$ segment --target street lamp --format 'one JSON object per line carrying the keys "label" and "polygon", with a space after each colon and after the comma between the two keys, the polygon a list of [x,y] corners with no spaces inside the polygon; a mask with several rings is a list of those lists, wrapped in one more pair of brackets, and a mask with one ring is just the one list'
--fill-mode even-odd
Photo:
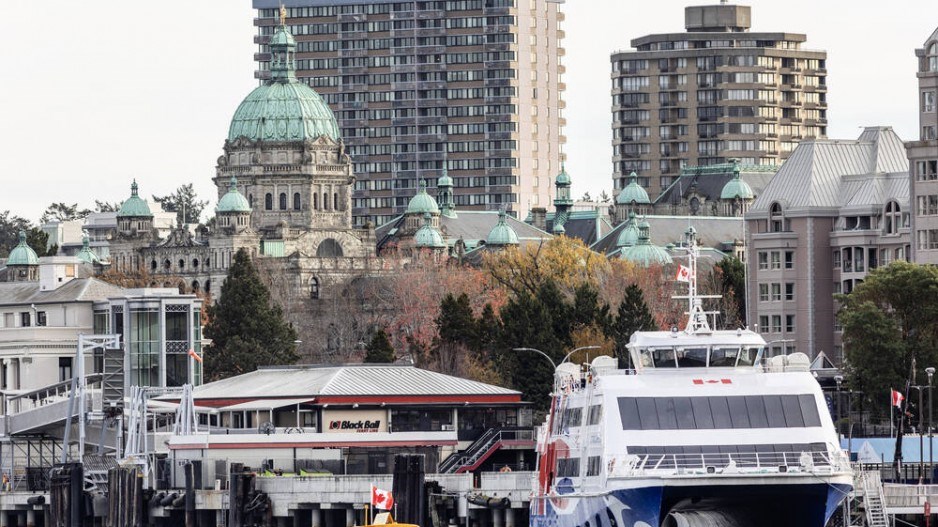
{"label": "street lamp", "polygon": [[597,349],[601,347],[597,345],[591,345],[589,346],[584,346],[576,348],[564,356],[560,364],[555,363],[553,359],[546,353],[540,350],[535,348],[523,347],[513,348],[513,351],[531,351],[539,354],[548,360],[555,371],[559,365],[565,363],[575,352],[587,349]]}
{"label": "street lamp", "polygon": [[928,417],[929,449],[929,461],[930,469],[929,482],[934,484],[933,440],[932,397],[932,379],[936,369],[933,367],[929,367],[925,369],[928,380]]}
{"label": "street lamp", "polygon": [[[924,435],[923,431],[924,425],[924,419],[923,396],[922,390],[928,387],[923,385],[914,385],[909,388],[918,390],[918,405],[917,410],[919,419],[918,426],[918,431],[920,447],[919,485],[923,483],[924,479]],[[929,382],[931,379],[931,375],[929,375]]]}
{"label": "street lamp", "polygon": [[[847,420],[848,428],[848,458],[852,458],[852,414],[851,410],[852,404],[851,396],[852,392],[848,390]],[[841,389],[844,379],[843,375],[836,375],[834,379],[836,383],[838,396],[838,410],[842,415],[842,402]]]}

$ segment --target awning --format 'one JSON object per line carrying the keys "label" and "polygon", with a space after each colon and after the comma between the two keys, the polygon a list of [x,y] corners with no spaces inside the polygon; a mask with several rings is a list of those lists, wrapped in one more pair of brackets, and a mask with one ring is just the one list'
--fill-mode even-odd
{"label": "awning", "polygon": [[231,411],[268,411],[289,406],[293,406],[315,400],[315,398],[307,397],[306,398],[288,399],[260,399],[218,408],[218,412]]}

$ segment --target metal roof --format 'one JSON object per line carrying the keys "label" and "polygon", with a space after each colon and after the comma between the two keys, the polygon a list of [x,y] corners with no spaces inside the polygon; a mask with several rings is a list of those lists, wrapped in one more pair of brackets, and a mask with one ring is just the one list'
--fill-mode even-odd
{"label": "metal roof", "polygon": [[325,366],[288,366],[263,368],[252,372],[202,385],[193,389],[194,400],[207,399],[293,398],[307,400],[320,396],[393,396],[397,395],[420,396],[471,395],[522,395],[517,391],[408,366],[382,364],[377,365]]}
{"label": "metal roof", "polygon": [[[440,231],[449,246],[454,245],[457,240],[462,239],[470,250],[477,247],[488,235],[498,222],[499,211],[471,211],[457,210],[457,217],[440,216]],[[551,239],[552,235],[535,227],[508,215],[505,220],[507,224],[516,234],[522,246],[529,242]],[[376,229],[377,247],[380,248],[395,241],[399,236],[399,230],[403,225],[406,216],[402,215],[382,225]]]}
{"label": "metal roof", "polygon": [[[810,140],[801,142],[775,176],[757,197],[749,211],[757,216],[765,215],[773,203],[779,202],[786,212],[800,209],[821,208],[838,209],[846,204],[843,185],[854,179],[844,177],[865,175],[881,177],[885,174],[908,173],[908,161],[902,140],[888,127],[865,128],[858,140]],[[871,184],[857,199],[861,201],[871,200],[877,194],[875,184]],[[905,196],[904,202],[908,204],[908,188],[899,194]],[[860,192],[858,187],[852,194]]]}
{"label": "metal roof", "polygon": [[[679,244],[683,242],[685,233],[689,227],[693,226],[698,234],[699,243],[702,247],[715,248],[721,248],[723,244],[743,239],[743,218],[739,217],[704,216],[664,216],[650,215],[642,218],[650,224],[652,234],[656,245],[663,246],[670,244]],[[625,227],[627,222],[623,222],[608,234],[590,247],[592,250],[610,255],[616,251],[618,236]]]}
{"label": "metal roof", "polygon": [[68,302],[89,302],[103,300],[112,297],[123,295],[125,291],[121,287],[92,278],[80,278],[69,281],[54,290],[40,291],[40,282],[22,282],[0,283],[0,305],[42,304]]}

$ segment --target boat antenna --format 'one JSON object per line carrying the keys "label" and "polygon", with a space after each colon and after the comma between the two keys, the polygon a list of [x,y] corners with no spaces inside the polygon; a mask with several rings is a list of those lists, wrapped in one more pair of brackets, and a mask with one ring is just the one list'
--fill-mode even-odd
{"label": "boat antenna", "polygon": [[688,267],[680,266],[678,272],[677,279],[688,284],[688,296],[674,296],[673,299],[688,299],[688,321],[684,331],[688,334],[706,334],[712,331],[707,315],[716,315],[718,312],[708,312],[703,310],[703,299],[710,298],[720,298],[720,295],[702,295],[698,294],[697,282],[699,250],[696,239],[696,230],[691,225],[685,233],[685,240],[688,262]]}

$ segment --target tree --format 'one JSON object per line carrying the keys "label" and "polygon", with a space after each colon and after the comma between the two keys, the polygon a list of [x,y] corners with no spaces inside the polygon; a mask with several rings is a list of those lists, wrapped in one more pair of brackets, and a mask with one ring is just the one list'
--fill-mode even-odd
{"label": "tree", "polygon": [[159,203],[164,212],[177,212],[177,221],[181,221],[184,223],[199,223],[203,211],[209,202],[198,200],[192,184],[190,183],[179,187],[171,194],[164,196],[152,196],[154,200]]}
{"label": "tree", "polygon": [[102,201],[95,199],[95,212],[118,212],[122,204],[119,202],[112,202]]}
{"label": "tree", "polygon": [[502,326],[498,365],[499,369],[508,385],[524,394],[541,412],[548,408],[554,373],[549,362],[533,351],[516,351],[516,348],[532,348],[542,351],[556,364],[564,358],[565,350],[571,345],[570,316],[572,308],[554,283],[547,280],[534,295],[523,292],[510,299],[501,311]]}
{"label": "tree", "polygon": [[838,316],[843,328],[845,359],[851,387],[862,392],[874,402],[874,407],[886,408],[890,388],[899,388],[905,384],[913,358],[918,366],[919,379],[910,379],[913,384],[924,384],[923,368],[938,364],[938,268],[897,261],[886,267],[874,270],[849,294],[836,297],[841,304]]}
{"label": "tree", "polygon": [[729,256],[724,258],[714,266],[713,273],[718,275],[718,282],[721,288],[720,293],[727,302],[735,301],[736,313],[724,312],[727,321],[736,320],[740,326],[746,326],[745,269],[743,262],[735,256]]}
{"label": "tree", "polygon": [[92,211],[85,209],[79,210],[77,203],[70,205],[60,202],[50,204],[43,213],[39,222],[44,224],[53,221],[58,221],[62,222],[86,218]]}
{"label": "tree", "polygon": [[19,216],[11,215],[10,211],[3,211],[0,215],[0,258],[4,259],[8,256],[10,251],[19,244],[19,232],[24,231],[27,236],[27,244],[40,256],[54,255],[54,252],[50,253],[46,251],[46,247],[48,240],[48,235],[35,226],[28,220]]}
{"label": "tree", "polygon": [[267,365],[290,364],[297,360],[296,348],[297,332],[284,319],[281,307],[270,300],[270,295],[250,257],[244,249],[239,249],[234,258],[227,277],[221,287],[220,297],[216,303],[208,308],[209,322],[205,329],[205,336],[213,341],[205,356],[205,377],[211,381],[256,370],[260,366]]}
{"label": "tree", "polygon": [[536,295],[542,285],[549,281],[565,293],[572,294],[576,287],[584,282],[591,282],[597,285],[602,284],[610,269],[610,264],[604,255],[591,251],[580,239],[558,236],[540,243],[532,243],[520,248],[511,248],[501,251],[489,253],[483,257],[484,267],[493,279],[514,294],[526,293],[530,295]]}
{"label": "tree", "polygon": [[638,331],[651,331],[659,329],[644,299],[643,293],[637,285],[633,284],[627,287],[624,297],[618,308],[614,323],[611,328],[610,335],[615,342],[615,346],[620,368],[630,367],[627,346],[632,334]]}
{"label": "tree", "polygon": [[393,363],[396,359],[395,351],[384,329],[380,329],[375,332],[366,348],[367,352],[364,358],[364,363]]}

